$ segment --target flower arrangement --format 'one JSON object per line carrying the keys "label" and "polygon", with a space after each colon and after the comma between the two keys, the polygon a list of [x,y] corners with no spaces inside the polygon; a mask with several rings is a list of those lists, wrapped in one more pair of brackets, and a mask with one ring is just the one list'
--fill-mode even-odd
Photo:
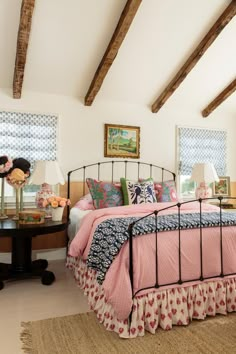
{"label": "flower arrangement", "polygon": [[23,158],[15,158],[12,162],[12,167],[8,172],[6,178],[7,183],[16,189],[23,188],[27,182],[28,177],[29,179],[30,173],[30,162]]}
{"label": "flower arrangement", "polygon": [[69,199],[58,196],[52,196],[48,198],[46,198],[43,202],[43,207],[47,207],[50,206],[55,209],[56,208],[60,207],[64,207],[71,204],[70,200]]}
{"label": "flower arrangement", "polygon": [[12,168],[13,164],[12,160],[8,157],[8,156],[4,155],[0,157],[0,178],[1,178],[5,177],[10,169]]}

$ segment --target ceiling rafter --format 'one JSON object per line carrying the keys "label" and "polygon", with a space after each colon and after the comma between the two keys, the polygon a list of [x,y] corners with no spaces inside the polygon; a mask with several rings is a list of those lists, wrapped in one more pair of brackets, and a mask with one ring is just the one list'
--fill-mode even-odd
{"label": "ceiling rafter", "polygon": [[178,72],[161,94],[155,101],[152,105],[152,112],[156,114],[174,92],[182,82],[197,63],[206,51],[218,36],[224,28],[231,20],[235,16],[236,12],[236,0],[233,0],[221,15],[202,40],[194,51],[190,56],[185,63]]}
{"label": "ceiling rafter", "polygon": [[85,101],[84,102],[86,106],[91,106],[97,94],[100,89],[105,78],[110,68],[127,33],[133,20],[140,5],[143,0],[128,0],[120,17],[119,21],[104,55],[96,71],[87,93],[85,97]]}
{"label": "ceiling rafter", "polygon": [[236,79],[235,79],[216,97],[202,112],[202,116],[204,117],[208,117],[221,103],[227,99],[230,95],[236,91]]}
{"label": "ceiling rafter", "polygon": [[17,44],[15,64],[13,84],[13,98],[21,98],[22,86],[23,86],[24,74],[28,45],[32,21],[32,17],[35,4],[35,0],[22,0],[19,29],[18,32]]}

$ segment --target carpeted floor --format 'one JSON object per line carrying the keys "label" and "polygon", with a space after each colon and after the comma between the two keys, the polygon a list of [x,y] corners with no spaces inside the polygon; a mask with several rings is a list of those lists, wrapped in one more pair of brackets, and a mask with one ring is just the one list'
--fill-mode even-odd
{"label": "carpeted floor", "polygon": [[236,313],[230,314],[226,316],[219,315],[213,318],[208,318],[203,321],[193,321],[188,327],[180,326],[174,326],[172,330],[166,331],[159,329],[155,335],[146,332],[145,337],[140,337],[133,339],[120,339],[116,333],[106,331],[103,325],[99,324],[93,312],[82,314],[55,318],[32,322],[22,323],[23,329],[21,335],[24,352],[28,354],[80,354],[133,353],[137,354],[178,353],[213,353],[236,353]]}

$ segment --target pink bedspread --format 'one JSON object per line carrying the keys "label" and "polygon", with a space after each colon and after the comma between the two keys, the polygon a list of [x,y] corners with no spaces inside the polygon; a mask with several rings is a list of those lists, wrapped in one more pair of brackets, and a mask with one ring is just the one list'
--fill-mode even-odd
{"label": "pink bedspread", "polygon": [[[84,217],[79,231],[72,242],[69,249],[69,255],[86,260],[92,240],[93,233],[99,223],[106,219],[114,217],[137,216],[143,216],[155,210],[159,210],[169,206],[174,205],[174,203],[157,203],[150,204],[127,206],[96,210]],[[127,318],[132,308],[132,294],[129,275],[129,251],[128,244],[126,242],[112,264],[107,273],[103,285],[105,296],[107,301],[114,309],[118,317],[122,320]],[[152,286],[155,282],[155,238],[153,234],[134,237],[133,247],[134,253],[134,292],[141,288]],[[179,277],[178,270],[178,231],[166,231],[158,233],[158,264],[159,284],[171,283],[178,281]],[[200,274],[200,267],[199,230],[195,229],[181,231],[182,263],[182,279],[187,280],[199,278]],[[203,275],[206,277],[220,275],[220,230],[216,227],[203,229]],[[236,271],[236,227],[223,227],[223,255],[224,273],[232,273]],[[199,211],[199,203],[196,202],[182,205],[181,212],[185,212],[189,213]],[[217,207],[204,203],[202,203],[202,210],[208,212],[220,210]],[[167,214],[176,212],[177,207],[160,213]]]}

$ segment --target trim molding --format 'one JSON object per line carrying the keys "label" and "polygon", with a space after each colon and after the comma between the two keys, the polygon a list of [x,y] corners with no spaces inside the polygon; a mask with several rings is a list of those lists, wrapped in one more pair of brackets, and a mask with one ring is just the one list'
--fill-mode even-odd
{"label": "trim molding", "polygon": [[[66,248],[60,248],[56,249],[52,249],[34,250],[32,252],[32,260],[41,259],[45,259],[49,261],[58,260],[65,260],[66,258]],[[0,252],[0,263],[11,263],[11,253],[4,253]]]}

